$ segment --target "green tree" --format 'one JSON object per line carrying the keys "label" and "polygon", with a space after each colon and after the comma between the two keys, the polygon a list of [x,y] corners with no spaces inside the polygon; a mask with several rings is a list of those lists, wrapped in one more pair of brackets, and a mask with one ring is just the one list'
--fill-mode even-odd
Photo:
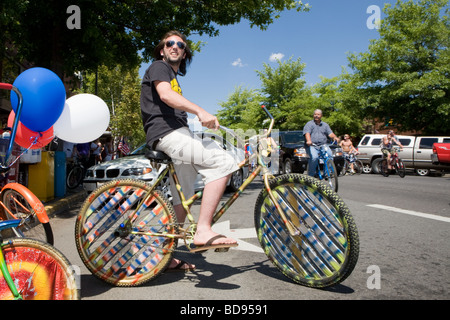
{"label": "green tree", "polygon": [[[149,0],[145,1],[127,0],[34,0],[30,1],[18,0],[2,0],[0,6],[2,10],[0,16],[0,39],[5,46],[0,46],[0,56],[3,56],[6,47],[13,48],[18,59],[24,59],[42,67],[49,68],[61,76],[64,72],[69,75],[78,70],[94,71],[101,65],[112,67],[118,64],[131,68],[139,64],[142,58],[147,61],[151,58],[153,49],[163,34],[172,29],[179,30],[188,36],[195,33],[215,36],[219,34],[218,28],[223,25],[235,24],[242,19],[248,19],[252,25],[264,29],[273,22],[280,12],[286,9],[307,10],[308,6],[299,1],[291,0],[240,0]],[[77,19],[77,13],[80,21],[73,29],[67,25]],[[69,6],[76,4],[78,11],[68,11]]]}
{"label": "green tree", "polygon": [[450,78],[450,38],[449,7],[447,0],[424,0],[414,1],[397,1],[394,7],[386,4],[384,11],[387,17],[382,21],[379,31],[380,38],[371,42],[368,52],[349,55],[350,65],[354,72],[353,84],[358,88],[357,92],[360,107],[366,117],[382,119],[386,117],[392,118],[399,126],[398,131],[419,130],[426,134],[446,134],[450,125]]}
{"label": "green tree", "polygon": [[241,129],[245,130],[251,128],[259,128],[262,121],[261,117],[254,114],[254,110],[258,109],[261,114],[260,105],[261,98],[255,90],[250,90],[239,86],[230,94],[227,101],[220,103],[221,109],[218,111],[217,116],[221,125],[234,129]]}
{"label": "green tree", "polygon": [[278,66],[274,68],[267,64],[264,64],[264,69],[261,71],[256,71],[262,83],[260,93],[264,97],[264,101],[269,108],[275,119],[275,124],[277,128],[283,129],[288,124],[287,121],[293,110],[290,102],[298,98],[301,94],[306,82],[303,78],[305,73],[303,70],[305,68],[305,64],[301,62],[301,59],[293,60],[292,57],[284,62],[278,60]]}

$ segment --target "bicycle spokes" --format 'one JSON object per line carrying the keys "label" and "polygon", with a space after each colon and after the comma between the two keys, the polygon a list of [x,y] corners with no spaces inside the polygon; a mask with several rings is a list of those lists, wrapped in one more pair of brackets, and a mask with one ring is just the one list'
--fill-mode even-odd
{"label": "bicycle spokes", "polygon": [[152,270],[159,270],[161,261],[166,262],[165,254],[174,250],[176,246],[175,227],[167,208],[157,192],[145,199],[143,197],[147,190],[129,186],[119,186],[114,188],[107,188],[100,193],[87,208],[85,221],[77,222],[77,231],[80,235],[78,245],[83,260],[88,267],[96,269],[104,279],[111,283],[126,282],[120,285],[131,285],[143,278],[153,275]]}
{"label": "bicycle spokes", "polygon": [[[278,267],[290,278],[297,282],[310,286],[317,287],[327,286],[343,279],[349,268],[353,268],[357,258],[356,237],[356,230],[348,231],[349,224],[344,221],[348,212],[344,205],[334,203],[340,198],[335,194],[326,195],[330,191],[320,182],[310,177],[306,178],[299,175],[293,178],[288,176],[276,178],[272,183],[273,193],[278,206],[282,208],[284,214],[298,232],[299,236],[293,236],[288,231],[274,204],[267,195],[260,194],[255,212],[255,221],[259,239],[266,253],[274,263]],[[356,238],[349,238],[349,234],[353,234]],[[354,243],[350,246],[350,239]]]}

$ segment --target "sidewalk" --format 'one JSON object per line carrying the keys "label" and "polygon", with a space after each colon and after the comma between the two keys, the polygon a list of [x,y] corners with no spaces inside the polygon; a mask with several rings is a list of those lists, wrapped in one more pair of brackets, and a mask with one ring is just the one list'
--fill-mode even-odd
{"label": "sidewalk", "polygon": [[81,186],[74,190],[68,190],[65,197],[59,198],[54,199],[43,204],[47,213],[50,218],[55,215],[69,209],[73,206],[79,205],[84,202],[88,195],[86,191],[85,191]]}

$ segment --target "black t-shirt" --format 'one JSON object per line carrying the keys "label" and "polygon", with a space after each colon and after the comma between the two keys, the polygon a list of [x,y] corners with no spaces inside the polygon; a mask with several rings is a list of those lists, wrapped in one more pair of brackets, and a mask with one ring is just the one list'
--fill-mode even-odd
{"label": "black t-shirt", "polygon": [[152,146],[154,141],[165,136],[171,132],[182,127],[187,127],[187,112],[172,108],[165,104],[160,98],[154,85],[154,81],[162,81],[170,83],[173,90],[181,95],[183,95],[175,73],[169,64],[162,60],[157,60],[150,65],[145,74],[142,82],[140,102],[141,104],[141,112],[148,145]]}

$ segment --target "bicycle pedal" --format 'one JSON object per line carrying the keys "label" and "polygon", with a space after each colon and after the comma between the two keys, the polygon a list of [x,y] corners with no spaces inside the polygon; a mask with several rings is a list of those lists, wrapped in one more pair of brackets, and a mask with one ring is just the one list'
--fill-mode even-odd
{"label": "bicycle pedal", "polygon": [[213,251],[218,252],[228,252],[229,250],[229,248],[217,248]]}

